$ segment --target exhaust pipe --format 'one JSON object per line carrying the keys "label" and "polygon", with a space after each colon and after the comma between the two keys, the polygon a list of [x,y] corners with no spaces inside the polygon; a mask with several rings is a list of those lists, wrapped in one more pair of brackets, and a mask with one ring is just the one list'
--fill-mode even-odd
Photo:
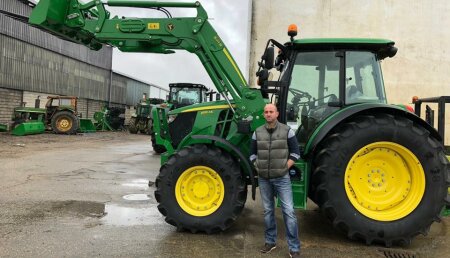
{"label": "exhaust pipe", "polygon": [[38,96],[36,100],[35,98],[35,108],[40,108],[40,96]]}

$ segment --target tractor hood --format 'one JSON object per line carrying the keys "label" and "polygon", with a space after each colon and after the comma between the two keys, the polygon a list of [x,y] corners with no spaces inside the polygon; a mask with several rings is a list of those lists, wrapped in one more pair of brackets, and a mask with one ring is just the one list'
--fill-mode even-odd
{"label": "tractor hood", "polygon": [[16,107],[15,109],[14,107],[14,112],[20,112],[37,113],[44,113],[44,114],[46,113],[46,109],[39,108],[25,107]]}
{"label": "tractor hood", "polygon": [[[175,109],[169,112],[170,115],[182,113],[202,111],[220,109],[228,109],[229,107],[228,103],[224,100],[219,100],[221,101],[217,101],[207,102],[191,105]],[[229,102],[231,103],[233,107],[235,106],[234,101]]]}

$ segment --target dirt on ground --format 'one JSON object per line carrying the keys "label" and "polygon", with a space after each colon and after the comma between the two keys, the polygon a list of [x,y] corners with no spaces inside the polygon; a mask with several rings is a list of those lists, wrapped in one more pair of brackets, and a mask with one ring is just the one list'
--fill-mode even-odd
{"label": "dirt on ground", "polygon": [[98,146],[99,143],[103,142],[107,144],[131,141],[135,139],[144,140],[145,135],[136,135],[130,134],[126,131],[118,131],[114,132],[81,133],[73,135],[56,134],[51,132],[40,134],[21,136],[14,136],[7,132],[0,132],[0,153],[4,158],[13,157],[18,157],[36,152],[61,149],[62,150],[70,148],[76,144],[76,148],[88,148],[91,146]]}

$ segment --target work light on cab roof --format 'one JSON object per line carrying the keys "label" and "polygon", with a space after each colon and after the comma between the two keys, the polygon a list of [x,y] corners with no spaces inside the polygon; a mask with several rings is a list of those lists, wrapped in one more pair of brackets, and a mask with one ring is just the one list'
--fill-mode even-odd
{"label": "work light on cab roof", "polygon": [[294,38],[298,33],[298,28],[296,24],[290,24],[288,27],[288,36],[292,37],[291,38],[291,42],[293,40],[293,36]]}

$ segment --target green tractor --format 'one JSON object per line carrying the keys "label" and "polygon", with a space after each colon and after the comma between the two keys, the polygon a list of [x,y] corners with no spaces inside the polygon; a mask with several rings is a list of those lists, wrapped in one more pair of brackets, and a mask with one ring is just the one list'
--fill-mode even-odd
{"label": "green tractor", "polygon": [[[422,119],[401,106],[387,104],[380,62],[395,55],[397,51],[392,40],[380,39],[295,39],[296,30],[289,30],[290,40],[284,44],[269,39],[258,70],[260,89],[250,88],[225,45],[208,21],[207,13],[199,2],[191,3],[115,0],[80,3],[76,1],[41,0],[31,14],[30,23],[65,39],[99,50],[105,44],[126,52],[172,53],[179,48],[197,55],[224,100],[187,106],[167,111],[162,108],[152,109],[156,143],[164,146],[167,151],[161,155],[161,169],[156,181],[155,195],[159,209],[167,222],[180,230],[212,232],[224,231],[231,227],[242,212],[246,201],[248,185],[254,200],[257,186],[257,175],[248,159],[252,132],[264,123],[263,108],[266,103],[276,103],[280,112],[279,121],[294,127],[301,148],[302,158],[296,162],[292,176],[295,207],[305,210],[308,197],[317,204],[332,226],[350,238],[370,244],[378,243],[386,245],[407,244],[418,234],[426,234],[433,221],[439,221],[441,211],[445,207],[449,180],[449,165],[439,133]],[[198,12],[195,17],[171,18],[110,18],[105,6],[152,8],[169,13],[164,7],[193,8]],[[269,73],[275,68],[281,72],[277,81],[270,81]],[[278,57],[274,59],[274,46],[279,49]]]}
{"label": "green tractor", "polygon": [[135,134],[139,132],[143,134],[150,134],[150,128],[151,110],[153,106],[162,104],[164,101],[163,99],[155,98],[149,98],[147,99],[145,95],[140,103],[137,104],[135,108],[136,112],[132,116],[129,123],[128,129],[130,133]]}
{"label": "green tractor", "polygon": [[[210,90],[205,86],[201,84],[185,83],[170,83],[169,86],[169,93],[168,97],[167,102],[157,106],[160,109],[164,109],[166,113],[171,110],[191,105],[205,102],[212,99],[214,92]],[[165,147],[162,145],[156,144],[156,140],[155,135],[153,128],[153,118],[150,121],[150,132],[151,136],[152,146],[155,152],[160,154],[166,151]],[[166,119],[166,117],[163,118]]]}
{"label": "green tractor", "polygon": [[[38,107],[40,102],[39,97],[36,101],[34,108],[28,107],[18,107],[14,109],[13,118],[13,134],[22,135],[36,133],[34,129],[36,123],[41,123],[45,126],[39,126],[38,128],[44,129],[45,127],[58,134],[72,134],[76,133],[80,126],[80,118],[78,117],[77,106],[77,97],[69,96],[48,96],[48,100],[44,109]],[[40,130],[41,134],[44,130]]]}

